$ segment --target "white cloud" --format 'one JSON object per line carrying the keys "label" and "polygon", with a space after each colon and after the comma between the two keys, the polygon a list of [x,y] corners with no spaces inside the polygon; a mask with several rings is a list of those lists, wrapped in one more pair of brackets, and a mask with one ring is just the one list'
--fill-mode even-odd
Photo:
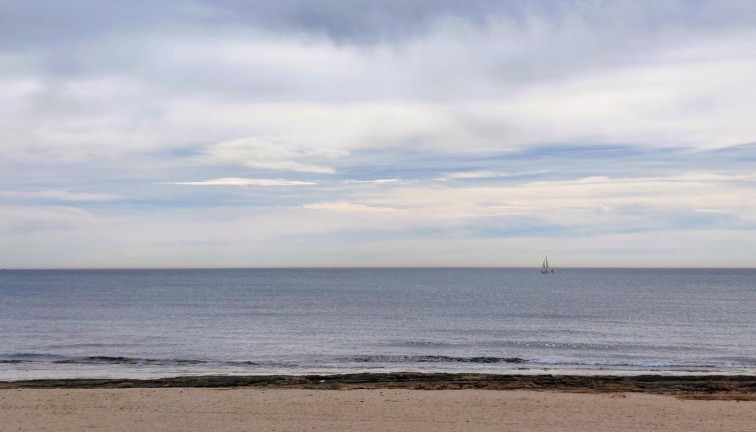
{"label": "white cloud", "polygon": [[165,182],[161,184],[200,186],[292,186],[313,185],[317,182],[276,179],[234,178],[218,178],[202,181],[172,182]]}
{"label": "white cloud", "polygon": [[[564,45],[583,43],[592,34],[577,21],[543,27],[537,21],[517,25],[500,18],[483,25],[437,25],[429,33],[396,46],[378,46],[368,49],[337,45],[324,38],[299,38],[233,28],[212,35],[187,32],[148,34],[95,41],[91,49],[108,59],[115,53],[129,53],[125,58],[112,58],[119,70],[98,65],[94,73],[45,79],[45,74],[32,70],[3,81],[7,98],[0,108],[4,154],[11,159],[73,161],[128,157],[134,154],[184,147],[207,148],[205,162],[243,165],[253,168],[333,174],[335,160],[360,149],[432,149],[436,151],[504,151],[542,143],[628,143],[648,146],[671,145],[710,148],[755,141],[756,129],[748,113],[756,96],[756,62],[750,56],[756,33],[748,30],[672,38],[640,55],[612,57],[612,62],[595,61],[607,54],[599,46],[579,45],[579,55],[564,68],[568,72],[543,75],[542,70],[562,70],[550,48],[552,41]],[[10,56],[4,62],[22,62]]]}
{"label": "white cloud", "polygon": [[662,177],[635,177],[629,178],[591,177],[569,180],[530,181],[504,185],[434,184],[417,184],[364,192],[358,197],[374,206],[404,209],[402,216],[404,220],[431,224],[434,218],[444,219],[443,224],[464,224],[471,218],[526,215],[567,228],[608,226],[612,229],[629,229],[634,226],[646,227],[678,213],[693,212],[697,209],[716,208],[724,214],[736,215],[742,221],[756,221],[756,190],[749,183],[754,174],[736,174],[728,175],[699,172]]}
{"label": "white cloud", "polygon": [[389,178],[387,179],[362,180],[345,180],[344,183],[351,184],[382,184],[399,183],[403,180],[395,178]]}
{"label": "white cloud", "polygon": [[40,191],[23,192],[15,191],[0,191],[0,197],[20,199],[47,199],[65,201],[110,201],[123,198],[121,196],[113,194],[97,193],[82,193],[72,192],[65,190],[42,190]]}
{"label": "white cloud", "polygon": [[280,138],[263,138],[251,137],[243,139],[221,142],[210,147],[202,159],[207,162],[212,163],[234,164],[245,165],[252,168],[256,168],[330,174],[334,172],[334,168],[308,163],[306,161],[343,156],[345,152],[333,150],[328,150],[296,143]]}
{"label": "white cloud", "polygon": [[396,208],[371,206],[356,203],[340,202],[324,202],[322,203],[314,203],[302,205],[302,208],[310,210],[321,210],[337,212],[356,213],[381,213],[398,211]]}
{"label": "white cloud", "polygon": [[544,174],[551,172],[551,170],[539,170],[523,172],[504,172],[484,170],[479,170],[477,171],[465,171],[449,173],[443,180],[454,179],[473,179],[496,178],[503,178],[521,176],[526,176]]}

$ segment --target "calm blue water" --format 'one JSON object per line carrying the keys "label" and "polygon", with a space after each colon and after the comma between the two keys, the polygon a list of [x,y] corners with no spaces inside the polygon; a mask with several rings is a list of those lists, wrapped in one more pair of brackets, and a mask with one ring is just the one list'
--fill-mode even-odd
{"label": "calm blue water", "polygon": [[591,373],[686,372],[756,373],[756,270],[667,270],[573,269],[542,276],[536,269],[257,269],[235,270],[0,271],[0,379],[52,377],[141,377],[204,373],[241,373],[245,374],[412,370],[538,373],[576,371]]}

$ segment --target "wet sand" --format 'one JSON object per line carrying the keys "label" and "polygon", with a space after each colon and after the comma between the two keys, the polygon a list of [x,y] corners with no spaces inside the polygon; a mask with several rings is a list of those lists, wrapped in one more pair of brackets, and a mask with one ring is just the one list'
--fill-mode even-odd
{"label": "wet sand", "polygon": [[386,389],[391,388],[425,390],[470,389],[503,390],[543,390],[577,392],[638,392],[706,397],[710,398],[742,396],[747,399],[756,395],[756,375],[700,375],[678,376],[660,375],[606,376],[596,375],[516,375],[395,372],[391,373],[366,373],[323,375],[282,375],[248,376],[209,375],[151,379],[53,379],[0,382],[0,389],[21,388],[155,388],[178,387],[211,388],[249,387],[275,389]]}
{"label": "wet sand", "polygon": [[0,383],[0,430],[5,431],[130,431],[134,430],[167,431],[245,430],[266,431],[503,431],[649,431],[756,431],[756,377],[655,377],[511,376],[462,374],[354,374],[336,376],[188,377],[159,380],[49,380]]}

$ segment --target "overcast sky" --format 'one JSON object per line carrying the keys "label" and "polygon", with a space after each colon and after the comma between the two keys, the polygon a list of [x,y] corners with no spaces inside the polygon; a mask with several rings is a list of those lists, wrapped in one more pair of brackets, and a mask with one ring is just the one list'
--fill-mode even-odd
{"label": "overcast sky", "polygon": [[756,1],[694,1],[264,0],[131,1],[85,0],[1,0],[0,17],[0,268],[359,266],[538,266],[546,254],[553,266],[746,266],[756,266]]}

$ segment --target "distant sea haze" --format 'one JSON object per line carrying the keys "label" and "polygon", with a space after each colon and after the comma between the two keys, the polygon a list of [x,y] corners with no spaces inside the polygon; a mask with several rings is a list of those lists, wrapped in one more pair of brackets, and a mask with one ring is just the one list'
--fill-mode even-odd
{"label": "distant sea haze", "polygon": [[539,269],[436,269],[262,269],[236,270],[9,270],[0,272],[0,380],[58,377],[151,377],[196,374],[286,374],[407,371],[513,373],[692,374],[756,374],[756,269],[557,269],[555,274],[541,274]]}

